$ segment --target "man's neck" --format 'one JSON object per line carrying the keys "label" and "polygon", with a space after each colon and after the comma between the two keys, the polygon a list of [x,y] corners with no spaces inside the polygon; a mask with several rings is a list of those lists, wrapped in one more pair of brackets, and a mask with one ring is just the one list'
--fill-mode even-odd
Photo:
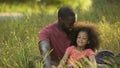
{"label": "man's neck", "polygon": [[57,27],[58,29],[64,31],[61,26],[58,20],[57,24],[58,22]]}

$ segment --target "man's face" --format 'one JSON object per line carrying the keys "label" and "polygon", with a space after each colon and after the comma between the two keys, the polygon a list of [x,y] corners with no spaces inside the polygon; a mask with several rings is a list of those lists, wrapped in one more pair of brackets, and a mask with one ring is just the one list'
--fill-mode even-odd
{"label": "man's face", "polygon": [[63,19],[62,20],[61,18],[62,22],[60,22],[61,27],[63,31],[68,32],[72,29],[73,25],[75,22],[75,17],[71,17],[73,16]]}

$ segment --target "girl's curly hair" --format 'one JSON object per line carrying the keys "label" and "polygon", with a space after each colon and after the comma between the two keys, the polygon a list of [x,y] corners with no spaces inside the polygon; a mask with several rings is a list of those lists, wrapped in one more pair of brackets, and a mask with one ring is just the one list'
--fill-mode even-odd
{"label": "girl's curly hair", "polygon": [[98,28],[94,25],[96,24],[89,23],[85,23],[81,22],[79,23],[75,23],[72,31],[71,32],[69,36],[71,40],[71,45],[73,45],[77,46],[76,40],[79,32],[81,31],[85,31],[88,35],[88,40],[89,38],[90,43],[86,45],[85,49],[88,49],[89,48],[93,50],[94,51],[99,48],[99,34],[100,36]]}

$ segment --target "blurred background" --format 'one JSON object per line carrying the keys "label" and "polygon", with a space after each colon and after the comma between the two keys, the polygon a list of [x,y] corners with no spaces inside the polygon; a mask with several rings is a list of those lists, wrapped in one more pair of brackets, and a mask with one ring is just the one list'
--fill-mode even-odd
{"label": "blurred background", "polygon": [[[0,0],[0,68],[33,68],[33,65],[36,59],[37,59],[41,56],[38,47],[38,36],[41,29],[42,28],[47,25],[51,23],[57,19],[57,12],[60,7],[65,6],[69,6],[73,8],[76,13],[78,18],[77,19],[78,22],[82,22],[86,21],[91,23],[95,23],[99,29],[101,34],[100,35],[101,42],[100,45],[100,49],[98,50],[109,50],[113,51],[115,55],[119,53],[120,51],[120,7],[120,0]],[[39,63],[38,68],[43,68],[44,63]]]}

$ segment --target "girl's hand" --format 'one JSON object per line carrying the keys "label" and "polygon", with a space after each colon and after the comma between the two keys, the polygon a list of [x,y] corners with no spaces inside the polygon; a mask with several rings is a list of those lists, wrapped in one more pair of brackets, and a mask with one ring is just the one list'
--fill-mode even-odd
{"label": "girl's hand", "polygon": [[64,67],[60,64],[60,66],[59,64],[57,68],[62,68]]}
{"label": "girl's hand", "polygon": [[58,68],[54,65],[52,65],[52,68]]}

